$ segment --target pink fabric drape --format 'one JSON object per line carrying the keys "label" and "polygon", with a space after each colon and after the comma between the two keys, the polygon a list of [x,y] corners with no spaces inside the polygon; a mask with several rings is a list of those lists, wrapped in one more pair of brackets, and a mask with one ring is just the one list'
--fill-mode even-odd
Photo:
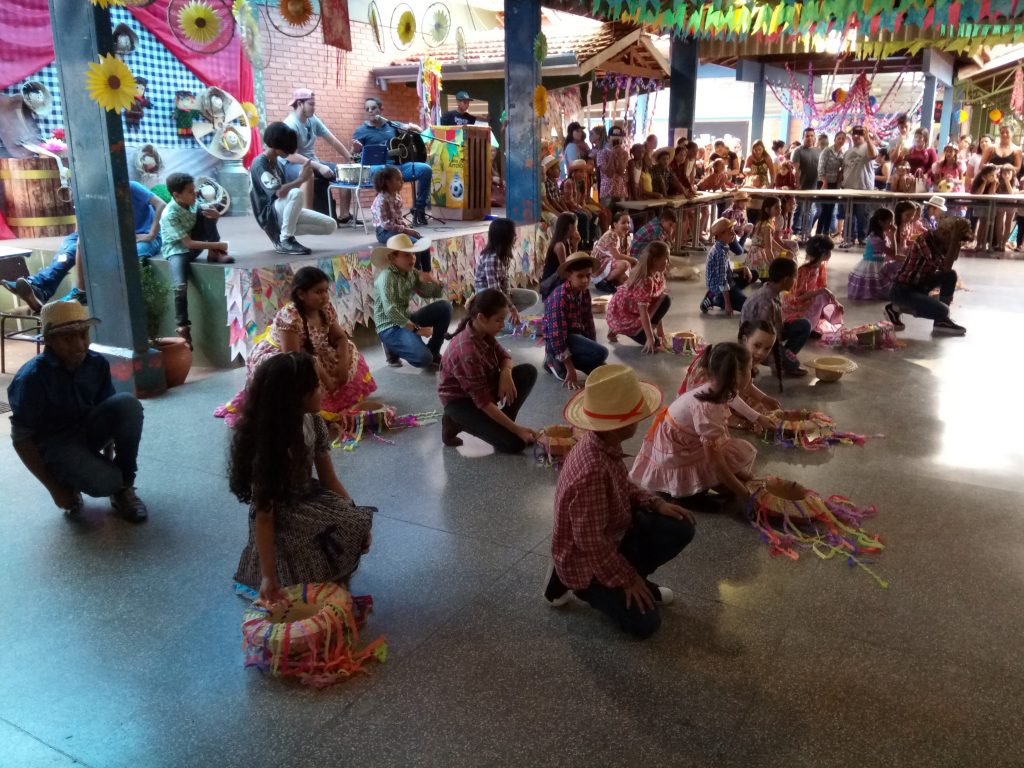
{"label": "pink fabric drape", "polygon": [[47,0],[7,0],[0,4],[0,88],[14,85],[48,65],[54,60],[54,49]]}

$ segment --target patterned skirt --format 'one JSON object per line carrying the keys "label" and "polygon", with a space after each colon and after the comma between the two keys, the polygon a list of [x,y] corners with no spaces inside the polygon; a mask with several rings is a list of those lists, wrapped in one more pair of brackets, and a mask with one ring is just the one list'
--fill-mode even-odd
{"label": "patterned skirt", "polygon": [[894,277],[899,270],[900,262],[896,261],[883,262],[874,260],[862,259],[850,273],[848,281],[848,298],[859,300],[888,300]]}
{"label": "patterned skirt", "polygon": [[[309,583],[344,582],[356,570],[370,534],[375,508],[356,505],[351,501],[314,483],[308,494],[290,503],[276,505],[274,516],[277,575],[281,586]],[[258,591],[262,578],[255,538],[254,517],[251,513],[248,541],[241,555],[235,581]]]}

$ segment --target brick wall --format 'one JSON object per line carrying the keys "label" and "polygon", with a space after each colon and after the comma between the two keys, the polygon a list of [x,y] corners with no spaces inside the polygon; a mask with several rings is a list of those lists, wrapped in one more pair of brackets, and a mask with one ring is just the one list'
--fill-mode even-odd
{"label": "brick wall", "polygon": [[[273,52],[270,64],[263,72],[268,121],[281,120],[288,114],[292,91],[298,87],[308,87],[316,93],[317,115],[346,146],[350,145],[353,131],[364,119],[363,103],[367,97],[376,96],[384,102],[384,115],[392,120],[418,123],[418,97],[414,87],[391,84],[386,94],[378,89],[371,73],[374,68],[388,65],[400,55],[390,43],[383,54],[376,47],[369,24],[352,21],[351,26],[353,51],[347,52],[325,45],[321,28],[303,38],[290,38],[271,28]],[[322,140],[317,143],[317,155],[323,159],[338,161],[335,151]]]}

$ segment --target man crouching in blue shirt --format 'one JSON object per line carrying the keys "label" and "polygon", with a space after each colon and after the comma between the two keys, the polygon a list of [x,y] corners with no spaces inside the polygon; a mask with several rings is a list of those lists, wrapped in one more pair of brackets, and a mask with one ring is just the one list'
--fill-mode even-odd
{"label": "man crouching in blue shirt", "polygon": [[46,350],[21,367],[7,390],[12,411],[12,442],[20,459],[50,493],[55,504],[70,517],[77,516],[83,507],[82,492],[94,497],[109,496],[115,514],[133,523],[147,520],[147,508],[135,493],[136,460],[142,431],[143,408],[132,394],[114,392],[109,363],[99,354],[89,350],[91,327],[101,321],[88,316],[88,310],[76,301],[60,301],[43,305],[40,318]]}

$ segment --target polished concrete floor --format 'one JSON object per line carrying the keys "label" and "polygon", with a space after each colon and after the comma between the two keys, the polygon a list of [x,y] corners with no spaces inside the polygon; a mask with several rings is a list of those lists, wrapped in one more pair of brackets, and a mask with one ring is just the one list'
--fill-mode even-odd
{"label": "polished concrete floor", "polygon": [[[108,516],[105,501],[91,500],[84,524],[68,524],[18,462],[5,437],[0,445],[0,575],[8,619],[0,657],[0,766],[504,766],[1024,766],[1024,666],[1019,645],[1024,634],[1024,506],[1020,485],[1024,464],[1021,354],[1013,342],[1024,314],[1024,262],[963,259],[954,317],[970,329],[967,338],[931,338],[930,323],[908,319],[904,350],[853,353],[861,368],[838,383],[787,382],[784,402],[829,412],[843,429],[872,435],[866,445],[805,454],[759,444],[758,471],[791,477],[823,493],[840,493],[881,510],[871,525],[889,545],[875,565],[890,589],[837,561],[772,559],[750,526],[731,517],[702,515],[693,545],[656,576],[678,594],[651,641],[632,642],[582,603],[553,611],[538,594],[547,561],[556,473],[525,457],[492,456],[470,440],[461,451],[442,449],[438,425],[392,434],[394,445],[366,439],[354,452],[333,454],[339,474],[357,500],[378,506],[373,547],[354,578],[353,591],[373,594],[376,608],[365,633],[388,637],[391,658],[371,674],[319,692],[242,669],[240,619],[244,604],[229,585],[246,533],[246,510],[228,494],[223,474],[227,429],[209,414],[241,385],[242,371],[217,372],[147,403],[139,485],[152,513],[149,523],[135,527]],[[437,407],[432,375],[384,367],[379,347],[366,347],[384,399],[405,413]],[[674,283],[669,330],[695,329],[713,341],[733,337],[737,321],[696,311],[702,290],[696,283]],[[629,341],[616,346],[611,359],[634,365],[665,390],[674,392],[687,359],[669,355],[647,358]],[[567,394],[543,374],[521,418],[535,427],[557,422]],[[506,341],[516,358],[540,364],[542,349],[519,338]],[[837,254],[831,275],[840,295],[856,255]],[[853,323],[880,319],[881,304],[847,306]],[[809,346],[804,359],[827,352]]]}

